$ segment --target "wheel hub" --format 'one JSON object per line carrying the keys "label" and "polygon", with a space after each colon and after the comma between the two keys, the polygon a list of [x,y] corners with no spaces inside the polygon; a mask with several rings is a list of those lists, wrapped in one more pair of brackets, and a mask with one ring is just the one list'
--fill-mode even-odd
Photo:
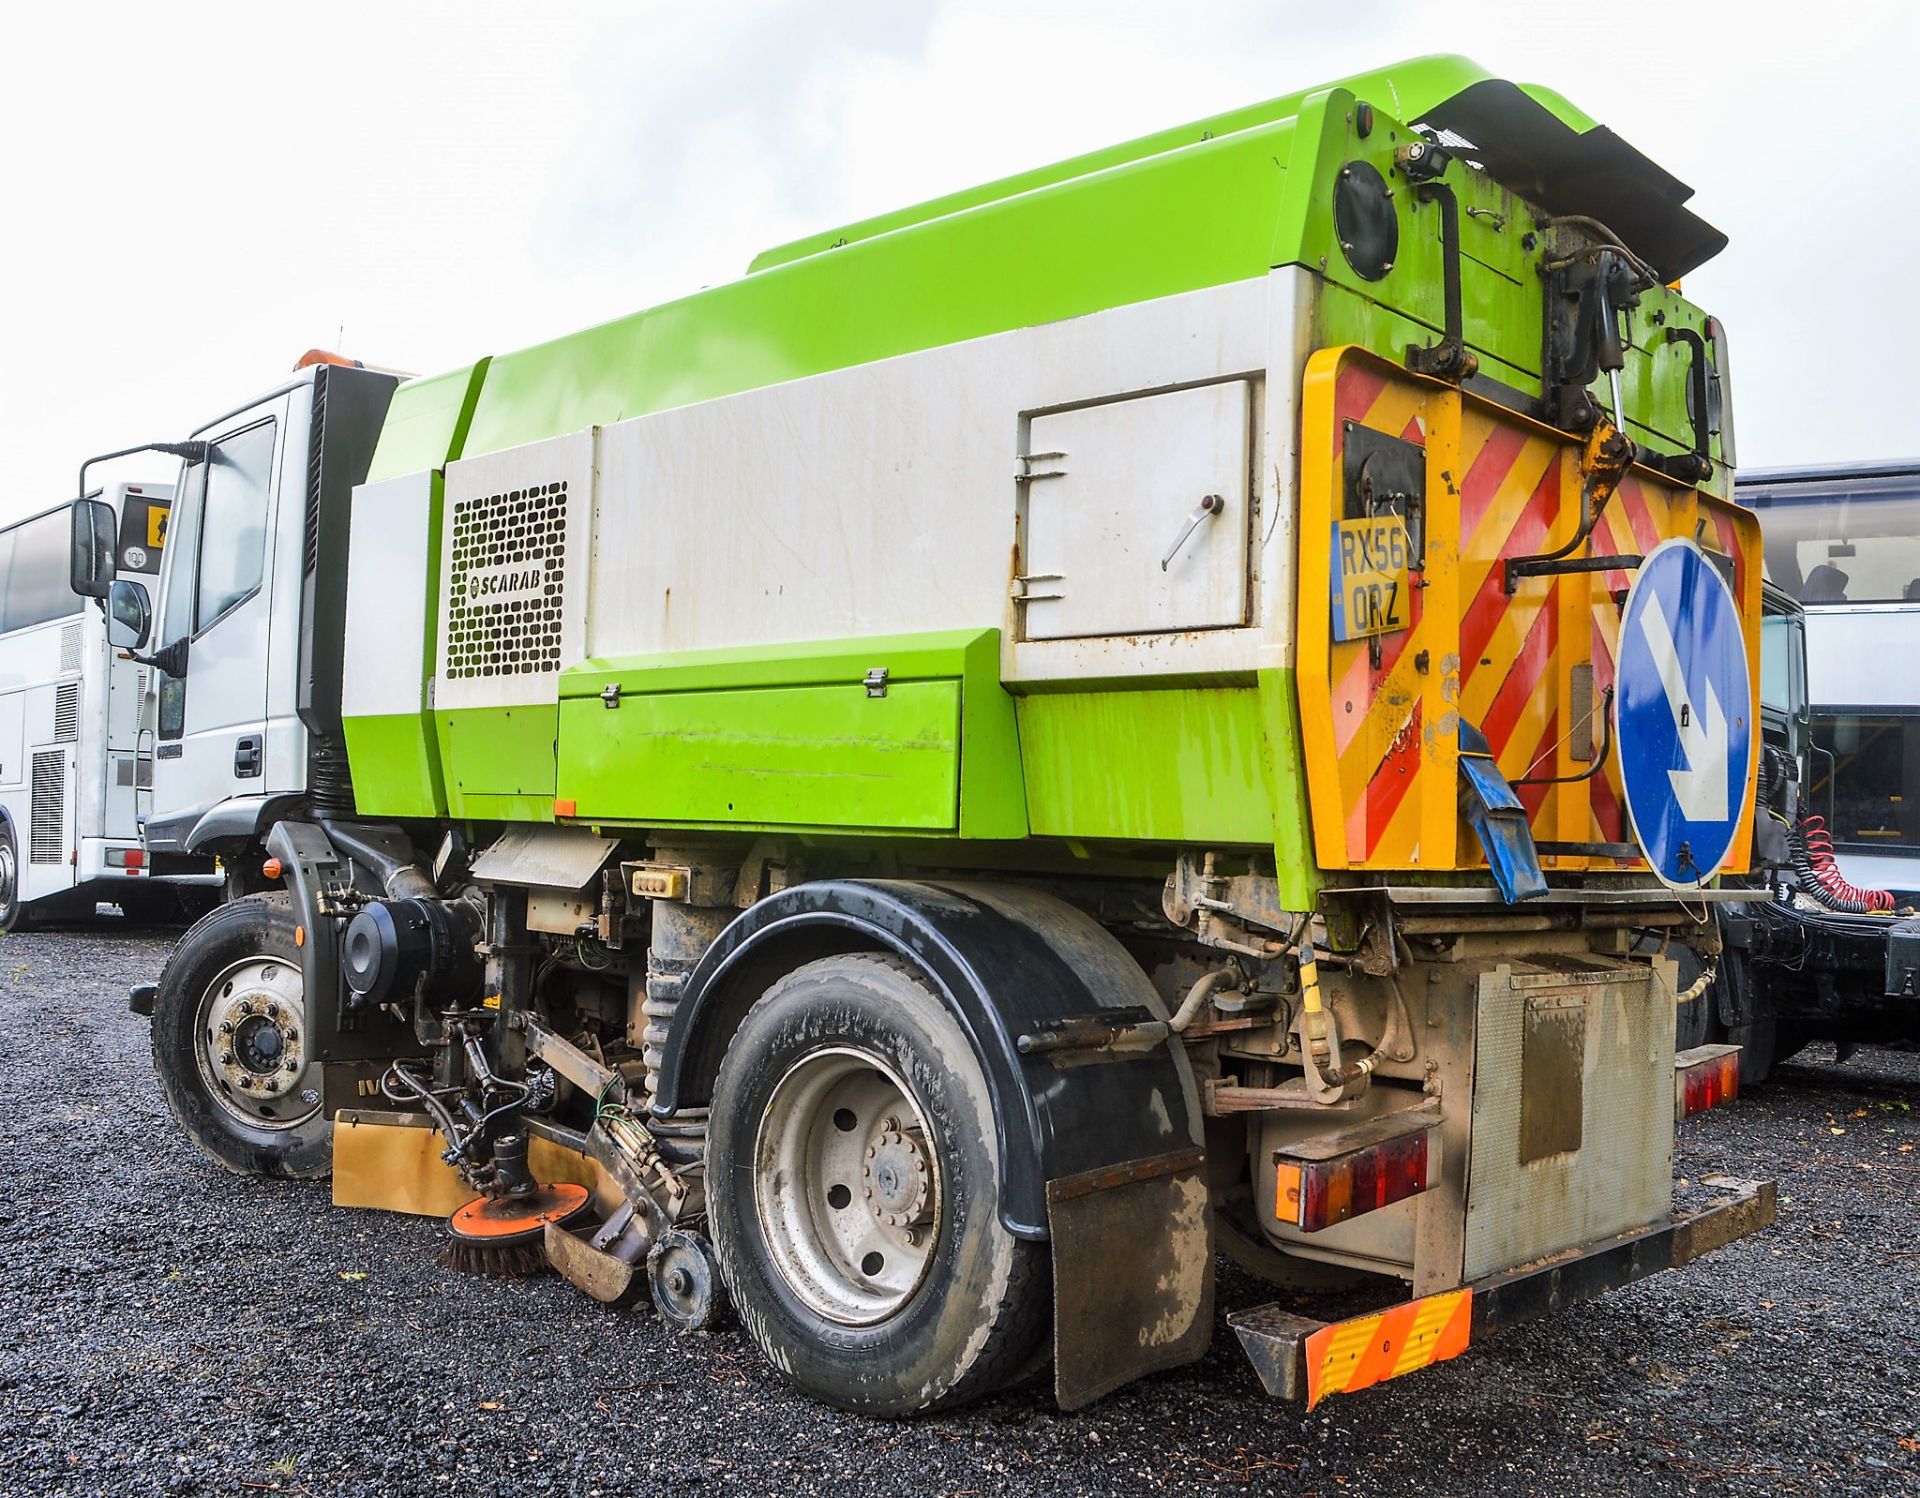
{"label": "wheel hub", "polygon": [[897,1120],[889,1117],[875,1141],[867,1148],[862,1187],[869,1210],[878,1221],[895,1228],[917,1227],[930,1219],[932,1169],[917,1130],[910,1134],[899,1129]]}
{"label": "wheel hub", "polygon": [[773,1090],[755,1142],[754,1202],[772,1266],[797,1297],[823,1316],[846,1325],[871,1325],[895,1315],[912,1297],[928,1271],[936,1245],[941,1185],[939,1160],[916,1102],[886,1061],[862,1050],[840,1046],[808,1054],[793,1064]]}
{"label": "wheel hub", "polygon": [[321,1102],[319,1090],[311,1084],[300,971],[277,957],[255,957],[231,966],[211,983],[200,1001],[201,1062],[217,1101],[252,1124],[284,1128],[311,1116]]}
{"label": "wheel hub", "polygon": [[0,840],[0,911],[13,904],[16,889],[17,873],[13,848],[6,840]]}

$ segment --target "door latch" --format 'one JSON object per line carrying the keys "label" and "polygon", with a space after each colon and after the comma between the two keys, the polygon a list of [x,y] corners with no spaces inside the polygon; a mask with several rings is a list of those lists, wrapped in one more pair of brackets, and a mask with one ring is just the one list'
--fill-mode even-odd
{"label": "door latch", "polygon": [[263,736],[258,734],[248,734],[237,737],[234,760],[234,774],[236,778],[257,778],[263,774]]}
{"label": "door latch", "polygon": [[1198,505],[1187,517],[1175,540],[1162,559],[1160,565],[1163,572],[1167,571],[1170,564],[1196,529],[1206,520],[1223,512],[1225,508],[1225,500],[1220,494],[1208,494],[1203,497]]}

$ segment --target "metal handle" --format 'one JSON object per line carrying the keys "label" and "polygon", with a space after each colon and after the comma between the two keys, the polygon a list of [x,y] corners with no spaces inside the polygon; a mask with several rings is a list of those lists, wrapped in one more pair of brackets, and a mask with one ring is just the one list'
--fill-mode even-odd
{"label": "metal handle", "polygon": [[1217,494],[1208,494],[1202,498],[1199,504],[1187,517],[1182,528],[1160,563],[1163,572],[1167,570],[1170,564],[1199,525],[1208,518],[1222,513],[1225,507],[1224,498]]}

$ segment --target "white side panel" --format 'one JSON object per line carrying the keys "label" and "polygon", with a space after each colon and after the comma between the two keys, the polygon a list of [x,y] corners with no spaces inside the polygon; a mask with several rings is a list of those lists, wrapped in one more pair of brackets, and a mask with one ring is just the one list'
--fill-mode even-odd
{"label": "white side panel", "polygon": [[[1029,423],[1062,408],[1228,380],[1250,380],[1255,412],[1250,463],[1264,507],[1282,486],[1291,499],[1291,465],[1268,462],[1269,422],[1292,419],[1299,349],[1272,349],[1289,387],[1278,400],[1265,393],[1270,328],[1297,329],[1298,272],[1289,272],[913,354],[623,422],[600,433],[593,595],[583,653],[606,656],[991,625],[1004,631],[1003,673],[1010,681],[1149,672],[1243,670],[1284,660],[1290,631],[1273,599],[1286,597],[1289,571],[1279,550],[1292,536],[1254,513],[1252,626],[1097,639],[1012,641],[1018,456],[1031,450]],[[1177,527],[1177,515],[1142,539],[1155,566]]]}
{"label": "white side panel", "polygon": [[[441,577],[435,707],[442,709],[551,703],[556,698],[558,672],[585,655],[587,578],[584,564],[594,505],[596,429],[448,465],[446,472],[440,565]],[[609,591],[624,585],[618,575],[603,577],[599,586]],[[635,543],[652,550],[661,542],[643,533]],[[621,507],[631,515],[647,507],[630,503]]]}
{"label": "white side panel", "polygon": [[427,588],[433,561],[429,554],[433,474],[423,472],[356,488],[352,497],[342,695],[343,716],[356,717],[417,712],[424,708],[424,664],[428,611]]}
{"label": "white side panel", "polygon": [[1033,417],[1025,492],[1022,559],[1025,570],[1020,638],[1033,640],[1207,629],[1241,625],[1246,621],[1249,523],[1250,381],[1236,380]]}

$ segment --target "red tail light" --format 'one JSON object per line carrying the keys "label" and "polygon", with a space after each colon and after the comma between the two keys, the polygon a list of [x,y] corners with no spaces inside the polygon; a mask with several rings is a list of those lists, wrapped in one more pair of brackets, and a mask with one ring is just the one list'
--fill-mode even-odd
{"label": "red tail light", "polygon": [[1421,1193],[1428,1185],[1428,1129],[1423,1129],[1343,1154],[1322,1158],[1294,1156],[1283,1150],[1276,1153],[1276,1218],[1307,1231],[1316,1231]]}
{"label": "red tail light", "polygon": [[1739,1094],[1738,1046],[1722,1045],[1707,1045],[1676,1054],[1676,1121],[1680,1121],[1737,1098]]}

